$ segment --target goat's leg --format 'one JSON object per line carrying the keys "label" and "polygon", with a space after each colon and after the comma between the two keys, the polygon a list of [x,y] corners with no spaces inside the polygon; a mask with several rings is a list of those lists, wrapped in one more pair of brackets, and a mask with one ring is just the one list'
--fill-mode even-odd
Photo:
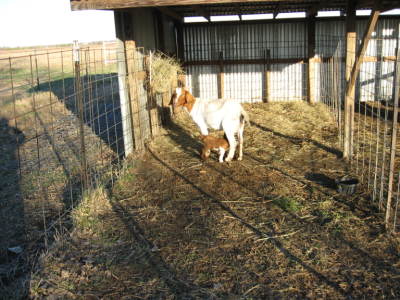
{"label": "goat's leg", "polygon": [[240,124],[239,130],[238,133],[239,151],[238,161],[242,160],[243,156],[243,138],[244,124],[245,126],[244,119]]}
{"label": "goat's leg", "polygon": [[237,142],[236,141],[235,136],[233,132],[231,133],[225,132],[227,138],[229,143],[229,149],[228,154],[225,160],[226,161],[231,161],[233,159],[236,147]]}
{"label": "goat's leg", "polygon": [[219,147],[219,162],[222,163],[223,161],[224,156],[225,152],[225,149],[223,147]]}

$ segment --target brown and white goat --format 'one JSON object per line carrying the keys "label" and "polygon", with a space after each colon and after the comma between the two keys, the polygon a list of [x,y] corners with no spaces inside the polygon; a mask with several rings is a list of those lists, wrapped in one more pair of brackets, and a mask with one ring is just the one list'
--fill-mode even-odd
{"label": "brown and white goat", "polygon": [[203,141],[204,145],[201,153],[201,157],[204,161],[205,160],[210,156],[211,150],[215,150],[219,151],[219,161],[221,164],[224,160],[224,156],[225,152],[229,149],[229,143],[227,139],[225,138],[219,138],[209,135],[201,135],[200,139]]}
{"label": "brown and white goat", "polygon": [[199,128],[202,135],[208,135],[208,127],[217,130],[223,130],[229,143],[229,151],[225,161],[232,161],[236,149],[237,143],[235,136],[236,134],[238,138],[239,150],[238,160],[242,160],[243,154],[243,134],[245,123],[250,123],[248,115],[241,105],[237,100],[227,99],[221,99],[211,100],[195,98],[187,89],[177,88],[173,98],[174,110],[178,107],[182,107],[187,111]]}

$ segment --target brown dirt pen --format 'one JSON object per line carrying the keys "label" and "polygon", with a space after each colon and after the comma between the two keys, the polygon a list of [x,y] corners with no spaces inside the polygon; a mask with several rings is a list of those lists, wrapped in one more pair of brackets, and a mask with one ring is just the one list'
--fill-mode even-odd
{"label": "brown dirt pen", "polygon": [[56,295],[70,299],[179,299],[398,299],[400,295],[400,242],[398,237],[386,235],[382,226],[383,217],[364,188],[360,187],[355,195],[345,196],[338,194],[335,189],[334,179],[348,173],[347,164],[339,158],[337,131],[333,120],[323,105],[311,106],[302,102],[244,105],[250,114],[252,126],[245,129],[244,161],[219,164],[215,155],[205,162],[200,161],[199,132],[187,115],[181,113],[163,135],[149,145],[149,152],[142,158],[129,158],[119,180],[108,195],[102,188],[94,191],[91,197],[84,198],[74,217],[75,230],[69,235],[58,238],[51,251],[41,258],[41,268],[31,279],[31,294],[37,298],[47,295]]}

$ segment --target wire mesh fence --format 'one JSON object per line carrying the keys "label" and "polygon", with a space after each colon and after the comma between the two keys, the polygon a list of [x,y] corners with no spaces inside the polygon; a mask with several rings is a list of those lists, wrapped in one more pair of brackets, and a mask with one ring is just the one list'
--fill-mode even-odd
{"label": "wire mesh fence", "polygon": [[[393,138],[397,133],[397,109],[399,78],[395,71],[399,62],[398,57],[388,56],[381,52],[377,52],[377,56],[371,61],[364,61],[361,67],[356,95],[356,105],[354,133],[354,153],[351,163],[354,170],[371,191],[371,199],[381,211],[387,211],[387,225],[398,231],[399,222],[397,214],[398,207],[399,157],[399,144]],[[376,46],[382,44],[386,41],[375,39]],[[394,188],[393,193],[388,191]]]}
{"label": "wire mesh fence", "polygon": [[[387,213],[387,226],[398,232],[399,221],[398,217],[399,177],[399,144],[393,140],[393,128],[397,128],[397,122],[394,117],[396,108],[395,101],[398,96],[396,92],[396,83],[398,88],[399,80],[396,76],[395,70],[398,63],[394,54],[398,44],[393,45],[393,37],[380,38],[376,37],[370,41],[370,45],[361,65],[355,91],[354,131],[353,136],[354,144],[353,155],[350,160],[351,169],[370,192],[371,201],[376,204],[377,209]],[[344,105],[346,82],[345,78],[346,68],[345,62],[346,50],[342,41],[337,37],[325,37],[318,39],[322,45],[318,45],[319,50],[323,48],[321,61],[315,75],[320,83],[317,87],[317,98],[329,107],[337,121],[340,145],[342,150],[344,147],[344,131],[346,125],[344,119]],[[362,44],[359,39],[358,45]]]}
{"label": "wire mesh fence", "polygon": [[42,51],[32,51],[26,55],[0,58],[0,179],[0,232],[0,264],[12,259],[7,250],[17,246],[35,250],[46,248],[55,231],[60,231],[69,226],[69,212],[79,204],[80,199],[88,189],[101,185],[111,186],[121,167],[123,158],[137,149],[141,149],[146,142],[159,133],[161,108],[168,95],[151,95],[146,82],[149,71],[143,49],[127,46],[122,43],[107,44],[64,48]]}

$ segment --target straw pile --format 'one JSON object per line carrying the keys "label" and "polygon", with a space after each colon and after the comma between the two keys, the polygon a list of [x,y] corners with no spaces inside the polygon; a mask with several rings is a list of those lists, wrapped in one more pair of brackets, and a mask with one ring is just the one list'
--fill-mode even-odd
{"label": "straw pile", "polygon": [[149,83],[153,93],[161,93],[168,92],[172,86],[177,86],[177,75],[184,73],[182,68],[178,61],[174,58],[169,57],[159,52],[157,52],[150,56],[150,60],[149,65],[151,75],[149,79]]}

